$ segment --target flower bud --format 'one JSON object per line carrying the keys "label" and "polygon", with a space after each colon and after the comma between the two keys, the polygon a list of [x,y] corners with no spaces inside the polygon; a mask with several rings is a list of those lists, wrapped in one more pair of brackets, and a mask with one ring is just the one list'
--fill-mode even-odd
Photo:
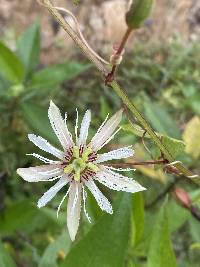
{"label": "flower bud", "polygon": [[191,204],[191,200],[188,194],[184,189],[180,188],[175,188],[175,190],[173,192],[174,196],[180,204],[184,207],[188,209],[190,208],[192,203]]}
{"label": "flower bud", "polygon": [[149,15],[151,11],[153,3],[153,0],[133,0],[129,10],[126,14],[126,22],[128,27],[132,29],[136,29],[139,28],[144,21]]}

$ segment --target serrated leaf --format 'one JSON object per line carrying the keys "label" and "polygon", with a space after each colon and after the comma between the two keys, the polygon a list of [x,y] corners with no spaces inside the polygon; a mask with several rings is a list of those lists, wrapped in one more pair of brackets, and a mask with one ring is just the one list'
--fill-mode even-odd
{"label": "serrated leaf", "polygon": [[185,141],[186,145],[186,153],[190,154],[194,159],[198,159],[200,156],[200,118],[196,116],[195,116],[188,122],[185,128],[183,135],[183,140]]}
{"label": "serrated leaf", "polygon": [[150,244],[150,248],[148,254],[148,256],[147,267],[175,267],[177,266],[176,261],[175,254],[174,254],[170,238],[169,227],[167,211],[167,205],[168,204],[164,203],[159,212],[152,234],[152,238]]}
{"label": "serrated leaf", "polygon": [[3,267],[16,267],[16,265],[9,254],[8,253],[5,249],[2,243],[0,241],[0,266]]}
{"label": "serrated leaf", "polygon": [[26,69],[26,75],[27,75],[34,70],[37,65],[39,64],[40,50],[40,34],[39,23],[37,22],[35,22],[28,30],[23,33],[17,44],[17,52],[24,65]]}
{"label": "serrated leaf", "polygon": [[35,104],[31,102],[28,103],[24,103],[21,105],[21,109],[23,117],[26,123],[35,134],[39,134],[44,138],[48,139],[48,140],[54,142],[52,143],[58,144],[58,141],[51,127],[50,123],[48,119],[48,115],[47,114],[48,108],[44,108]]}
{"label": "serrated leaf", "polygon": [[2,75],[4,77],[11,82],[17,84],[15,83],[20,83],[23,81],[24,75],[24,69],[23,65],[17,56],[7,47],[1,42],[0,43],[0,72]]}
{"label": "serrated leaf", "polygon": [[58,255],[61,250],[64,254],[67,254],[70,248],[71,244],[71,242],[65,230],[53,243],[49,244],[45,250],[44,254],[42,256],[38,267],[56,267],[58,266],[57,261]]}
{"label": "serrated leaf", "polygon": [[35,89],[48,88],[50,89],[55,87],[61,84],[62,82],[71,80],[71,79],[75,78],[82,73],[87,70],[90,66],[89,64],[84,64],[73,62],[67,62],[60,64],[56,64],[49,67],[47,67],[37,72],[33,75],[29,85],[29,87]]}
{"label": "serrated leaf", "polygon": [[114,207],[114,215],[104,214],[91,229],[87,235],[74,246],[67,256],[66,260],[59,267],[75,267],[79,266],[96,267],[112,267],[110,266],[120,267],[124,265],[124,261],[126,253],[127,253],[129,236],[130,224],[130,216],[131,196],[126,193],[120,193]]}

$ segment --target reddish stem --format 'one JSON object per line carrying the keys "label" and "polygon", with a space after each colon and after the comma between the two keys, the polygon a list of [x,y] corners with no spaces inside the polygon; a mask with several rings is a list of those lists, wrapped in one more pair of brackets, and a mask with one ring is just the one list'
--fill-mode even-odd
{"label": "reddish stem", "polygon": [[[127,29],[122,39],[118,49],[116,52],[116,55],[120,56],[122,52],[123,51],[127,41],[132,31],[132,29],[128,28]],[[117,68],[117,65],[113,65],[112,68],[111,72],[106,76],[106,78],[105,83],[107,84],[113,81],[114,80],[114,76]]]}
{"label": "reddish stem", "polygon": [[123,163],[112,163],[104,164],[105,166],[112,167],[120,168],[123,167],[140,166],[153,165],[164,164],[168,163],[168,160],[165,159],[163,160],[147,161],[143,162],[139,162]]}

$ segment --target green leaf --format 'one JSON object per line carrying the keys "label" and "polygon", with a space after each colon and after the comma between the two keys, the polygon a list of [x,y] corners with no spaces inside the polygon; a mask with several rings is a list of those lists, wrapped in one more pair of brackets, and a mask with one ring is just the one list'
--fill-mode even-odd
{"label": "green leaf", "polygon": [[[185,144],[183,141],[164,135],[162,135],[158,133],[156,133],[161,139],[163,144],[174,157],[175,157],[184,152],[185,148]],[[128,132],[140,137],[142,137],[144,132],[144,131],[139,125],[130,123],[132,124],[126,124],[121,126],[122,129],[126,132]],[[152,138],[148,135],[150,134],[145,134],[145,138]]]}
{"label": "green leaf", "polygon": [[195,94],[191,97],[188,99],[187,100],[187,104],[189,104],[193,110],[197,115],[200,115],[200,93],[197,93]]}
{"label": "green leaf", "polygon": [[62,251],[66,254],[67,254],[70,248],[71,244],[71,242],[65,230],[58,238],[57,240],[56,240],[51,244],[47,247],[39,263],[39,266],[37,267],[57,267],[57,260],[58,254],[61,250]]}
{"label": "green leaf", "polygon": [[[128,132],[133,134],[139,137],[142,137],[144,133],[144,131],[139,125],[131,123],[132,124],[125,124],[120,127],[126,132]],[[151,138],[148,133],[146,135],[145,133],[145,138]]]}
{"label": "green leaf", "polygon": [[114,214],[112,215],[106,214],[101,217],[99,221],[94,225],[86,236],[75,245],[69,253],[66,259],[59,267],[75,267],[79,266],[90,267],[109,267],[113,266],[117,267],[121,267],[124,265],[124,261],[128,247],[129,234],[130,226],[130,215],[131,197],[128,193],[119,194],[118,198],[114,206]]}
{"label": "green leaf", "polygon": [[22,114],[24,119],[26,123],[36,134],[40,134],[43,137],[56,144],[58,144],[58,141],[51,127],[50,123],[48,119],[48,108],[44,108],[35,104],[31,102],[27,103],[23,103],[21,106]]}
{"label": "green leaf", "polygon": [[164,146],[165,146],[174,158],[183,153],[185,149],[185,143],[183,141],[168,137],[169,136],[162,136],[161,139],[162,137],[162,142]]}
{"label": "green leaf", "polygon": [[172,200],[173,201],[169,201],[167,206],[168,214],[168,220],[170,232],[172,233],[176,231],[182,227],[185,222],[189,219],[191,215],[189,211],[179,205],[174,201]]}
{"label": "green leaf", "polygon": [[150,244],[150,248],[148,254],[148,258],[147,267],[176,267],[177,265],[170,238],[169,227],[167,209],[166,202],[161,208],[156,221],[152,234],[152,238]]}
{"label": "green leaf", "polygon": [[144,228],[144,202],[143,198],[142,193],[139,192],[134,194],[132,200],[132,220],[133,228],[132,226],[133,234],[133,244],[136,246],[141,240],[143,236]]}
{"label": "green leaf", "polygon": [[194,242],[199,243],[200,243],[200,232],[199,221],[198,221],[192,217],[190,219],[189,225],[190,229],[190,233]]}
{"label": "green leaf", "polygon": [[180,132],[177,126],[175,121],[172,118],[168,112],[164,107],[152,102],[153,103],[148,102],[144,102],[144,108],[145,114],[147,118],[151,123],[152,124],[156,131],[162,134],[170,136],[174,138],[180,138]]}
{"label": "green leaf", "polygon": [[126,22],[128,27],[132,29],[136,29],[140,27],[143,22],[147,19],[151,11],[153,3],[153,0],[133,0],[129,10],[126,15]]}
{"label": "green leaf", "polygon": [[8,253],[5,249],[2,243],[0,241],[0,266],[3,267],[16,267],[16,265]]}
{"label": "green leaf", "polygon": [[27,200],[25,200],[20,202],[12,204],[11,206],[7,207],[4,214],[1,214],[0,219],[0,233],[11,233],[16,230],[21,229],[23,229],[31,222],[38,212],[38,209],[32,204]]}
{"label": "green leaf", "polygon": [[186,152],[191,155],[194,159],[198,159],[200,156],[200,118],[196,116],[195,116],[188,122],[186,126],[183,134],[183,138],[186,144]]}
{"label": "green leaf", "polygon": [[27,75],[34,70],[37,65],[39,64],[40,50],[40,31],[39,24],[40,23],[36,22],[22,35],[17,44],[17,52],[24,65],[26,69],[26,75]]}
{"label": "green leaf", "polygon": [[37,72],[33,75],[29,85],[31,89],[32,88],[38,89],[45,88],[50,88],[50,89],[57,86],[61,84],[62,82],[71,80],[71,79],[75,78],[88,69],[91,66],[88,64],[84,64],[72,62],[65,62],[67,63],[58,64],[45,68]]}
{"label": "green leaf", "polygon": [[1,42],[0,43],[0,72],[4,78],[5,77],[8,80],[13,83],[20,83],[23,81],[24,75],[24,68],[21,62],[15,54],[7,47]]}

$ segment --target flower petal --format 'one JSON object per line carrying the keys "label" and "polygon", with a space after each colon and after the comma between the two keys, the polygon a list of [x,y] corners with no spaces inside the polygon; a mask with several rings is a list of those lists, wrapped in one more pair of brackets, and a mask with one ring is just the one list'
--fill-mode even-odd
{"label": "flower petal", "polygon": [[62,187],[66,185],[69,181],[66,177],[62,177],[58,182],[47,191],[43,194],[43,196],[39,199],[37,204],[38,208],[44,207],[58,192],[59,191],[60,191]]}
{"label": "flower petal", "polygon": [[85,190],[84,186],[82,186],[83,192],[83,202],[84,206],[83,204],[84,208],[84,211],[85,215],[89,222],[90,223],[91,223],[91,219],[86,209],[86,205],[87,193]]}
{"label": "flower petal", "polygon": [[33,134],[29,134],[28,137],[31,142],[32,142],[38,147],[42,150],[53,155],[58,158],[63,160],[65,155],[64,152],[63,152],[56,148],[51,145],[48,141],[43,138],[39,136],[37,136]]}
{"label": "flower petal", "polygon": [[78,230],[80,218],[81,204],[81,196],[82,186],[80,183],[72,181],[74,182],[71,183],[71,187],[70,189],[68,202],[67,207],[67,224],[69,232],[70,237],[73,242],[74,240]]}
{"label": "flower petal", "polygon": [[63,171],[60,167],[60,165],[52,164],[48,165],[44,165],[33,167],[25,168],[21,168],[17,169],[17,173],[25,180],[29,182],[36,182],[49,179],[60,175],[64,172]]}
{"label": "flower petal", "polygon": [[110,138],[115,130],[118,126],[121,120],[122,116],[123,110],[119,110],[118,112],[109,119],[101,129],[102,130],[98,131],[92,139],[90,145],[91,146],[93,150],[98,151],[101,147],[102,149],[103,144]]}
{"label": "flower petal", "polygon": [[134,150],[129,147],[125,147],[123,148],[118,149],[108,152],[109,153],[99,154],[97,156],[97,160],[94,162],[99,163],[104,162],[109,160],[118,159],[126,158],[130,157],[134,155]]}
{"label": "flower petal", "polygon": [[95,198],[97,202],[101,209],[107,212],[108,213],[112,214],[113,212],[112,207],[109,201],[108,200],[102,193],[98,188],[95,183],[91,180],[87,180],[89,181],[85,181],[85,184],[87,187],[91,192]]}
{"label": "flower petal", "polygon": [[101,166],[101,171],[98,172],[95,177],[99,182],[111,189],[118,191],[122,191],[129,192],[133,193],[145,190],[147,190],[137,182],[127,177],[112,171],[110,169],[103,166]]}
{"label": "flower petal", "polygon": [[71,135],[69,131],[68,130],[67,126],[64,121],[61,115],[59,108],[58,108],[51,100],[50,105],[48,112],[48,116],[52,127],[60,142],[64,150],[66,150],[72,146],[73,146],[73,143]]}
{"label": "flower petal", "polygon": [[78,143],[79,147],[81,145],[85,145],[87,140],[88,132],[91,120],[91,111],[89,110],[87,110],[83,118],[80,129],[80,134],[78,139]]}
{"label": "flower petal", "polygon": [[59,161],[54,161],[40,155],[36,153],[33,153],[29,154],[25,154],[31,156],[32,156],[38,159],[47,164],[60,164],[63,162]]}

